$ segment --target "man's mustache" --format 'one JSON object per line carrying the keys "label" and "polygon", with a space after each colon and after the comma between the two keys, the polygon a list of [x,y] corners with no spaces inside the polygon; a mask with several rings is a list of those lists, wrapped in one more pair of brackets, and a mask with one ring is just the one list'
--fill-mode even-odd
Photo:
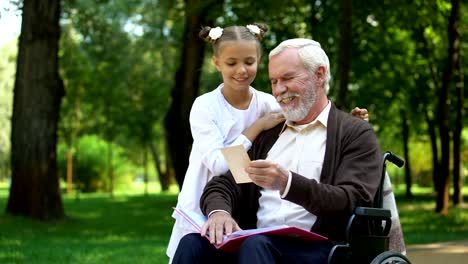
{"label": "man's mustache", "polygon": [[287,93],[280,95],[276,97],[277,102],[280,102],[285,99],[292,97],[300,97],[300,95],[298,93],[288,92]]}

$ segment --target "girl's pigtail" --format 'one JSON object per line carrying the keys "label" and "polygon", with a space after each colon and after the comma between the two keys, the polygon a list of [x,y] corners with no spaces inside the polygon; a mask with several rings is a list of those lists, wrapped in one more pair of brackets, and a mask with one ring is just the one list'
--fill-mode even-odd
{"label": "girl's pigtail", "polygon": [[223,30],[221,27],[217,27],[213,28],[206,26],[204,28],[203,26],[201,30],[199,33],[199,37],[208,42],[209,42],[213,44],[222,36]]}
{"label": "girl's pigtail", "polygon": [[261,41],[268,30],[268,28],[266,24],[259,23],[256,23],[252,24],[246,25],[246,28],[255,36],[256,36],[259,41]]}

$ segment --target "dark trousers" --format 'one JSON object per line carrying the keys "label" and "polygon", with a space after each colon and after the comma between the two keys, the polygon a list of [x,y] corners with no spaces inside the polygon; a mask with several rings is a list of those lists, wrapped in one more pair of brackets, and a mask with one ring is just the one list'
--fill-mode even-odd
{"label": "dark trousers", "polygon": [[231,254],[217,250],[205,237],[201,237],[200,234],[195,233],[184,236],[180,242],[173,259],[173,264],[204,263],[219,263],[223,264],[240,263],[254,263],[258,264],[265,263],[285,263],[290,264],[297,263],[326,264],[327,260],[332,244],[328,242],[307,243],[292,239],[263,235],[255,235],[248,238],[241,245],[237,254]]}

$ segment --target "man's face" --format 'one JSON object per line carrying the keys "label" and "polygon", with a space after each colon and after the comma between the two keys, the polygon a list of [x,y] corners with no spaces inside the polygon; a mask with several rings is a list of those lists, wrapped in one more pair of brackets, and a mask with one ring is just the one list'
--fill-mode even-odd
{"label": "man's face", "polygon": [[269,77],[271,81],[273,95],[279,102],[287,119],[296,122],[303,120],[308,116],[317,99],[316,92],[316,85],[315,78],[305,67],[298,54],[297,49],[287,48],[280,53],[270,58],[269,65]]}

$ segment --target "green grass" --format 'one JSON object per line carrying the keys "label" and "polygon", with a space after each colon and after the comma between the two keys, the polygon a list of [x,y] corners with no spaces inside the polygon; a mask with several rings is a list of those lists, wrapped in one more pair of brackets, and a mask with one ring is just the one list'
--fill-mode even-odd
{"label": "green grass", "polygon": [[[405,241],[408,245],[415,244],[422,244],[447,241],[464,240],[468,239],[468,208],[466,204],[456,208],[452,206],[449,208],[449,212],[447,216],[443,216],[435,213],[435,198],[433,194],[416,194],[413,198],[409,199],[399,195],[396,199],[398,204],[400,217],[404,234]],[[465,195],[465,201],[467,200]]]}
{"label": "green grass", "polygon": [[[108,194],[82,194],[77,201],[74,196],[63,195],[64,205],[67,216],[65,220],[54,223],[42,223],[20,217],[0,216],[0,263],[162,263],[168,263],[165,253],[173,222],[171,215],[176,199],[176,194],[127,195],[117,194],[112,200]],[[0,191],[0,208],[5,209],[7,197],[6,191]]]}
{"label": "green grass", "polygon": [[399,185],[395,190],[397,203],[405,239],[405,241],[408,245],[417,244],[424,244],[436,242],[463,240],[468,240],[468,186],[464,186],[463,191],[465,204],[455,207],[450,203],[449,208],[449,212],[447,216],[443,216],[435,213],[436,202],[435,201],[436,198],[432,188],[428,187],[423,187],[413,186],[412,189],[413,198],[407,198],[404,196],[405,190],[405,185]]}
{"label": "green grass", "polygon": [[[141,185],[124,191],[117,192],[114,198],[110,198],[108,194],[81,194],[78,201],[74,195],[64,195],[63,198],[67,219],[54,223],[43,223],[20,217],[15,217],[0,215],[0,263],[167,263],[165,252],[172,226],[173,220],[170,216],[176,200],[176,193],[173,189],[170,194],[162,194],[153,192],[155,188],[150,188],[150,195],[144,197]],[[435,207],[434,196],[426,194],[431,190],[419,190],[415,191],[415,197],[410,200],[398,194],[396,199],[400,209],[400,214],[407,245],[419,243],[425,243],[466,239],[468,235],[468,209],[458,208],[451,208],[448,216],[444,217],[433,213]],[[0,184],[0,210],[4,210],[8,194],[6,186]]]}

